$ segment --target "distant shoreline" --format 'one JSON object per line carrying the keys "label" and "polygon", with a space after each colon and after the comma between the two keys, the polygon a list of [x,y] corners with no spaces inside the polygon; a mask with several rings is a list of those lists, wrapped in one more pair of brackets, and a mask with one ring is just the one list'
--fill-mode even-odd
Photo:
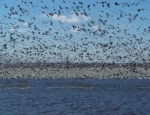
{"label": "distant shoreline", "polygon": [[81,62],[77,63],[69,62],[62,62],[48,63],[44,63],[40,62],[42,63],[20,63],[8,64],[4,64],[0,63],[0,67],[14,67],[18,68],[23,67],[27,68],[34,67],[44,67],[59,68],[83,68],[98,67],[121,67],[119,66],[128,67],[150,67],[150,63],[97,63],[95,62],[91,63],[93,62],[89,63]]}
{"label": "distant shoreline", "polygon": [[68,79],[71,78],[80,78],[85,79],[89,78],[94,79],[96,78],[101,79],[150,79],[150,68],[148,67],[135,67],[125,66],[127,67],[122,66],[118,67],[110,66],[108,67],[70,67],[63,67],[65,68],[59,67],[60,68],[56,67],[1,67],[0,70],[0,78],[34,78],[32,79],[53,78],[53,79],[62,78]]}

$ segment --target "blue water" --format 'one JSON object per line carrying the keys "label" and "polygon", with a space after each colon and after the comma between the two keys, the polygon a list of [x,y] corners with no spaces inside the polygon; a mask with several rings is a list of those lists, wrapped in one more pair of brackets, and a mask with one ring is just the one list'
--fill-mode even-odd
{"label": "blue water", "polygon": [[0,115],[150,115],[150,80],[138,80],[128,79],[122,80],[118,79],[112,80],[87,79],[36,79],[38,80],[32,79],[0,79]]}

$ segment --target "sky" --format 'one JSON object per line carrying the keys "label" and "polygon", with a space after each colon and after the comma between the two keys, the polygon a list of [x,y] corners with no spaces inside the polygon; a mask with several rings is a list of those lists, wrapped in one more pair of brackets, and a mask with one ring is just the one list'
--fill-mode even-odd
{"label": "sky", "polygon": [[130,62],[150,62],[150,57],[150,14],[149,15],[150,10],[149,5],[150,5],[150,1],[146,0],[120,0],[75,0],[35,0],[0,0],[0,63],[33,62],[59,62],[66,61],[67,56],[70,62],[119,62],[123,63]]}

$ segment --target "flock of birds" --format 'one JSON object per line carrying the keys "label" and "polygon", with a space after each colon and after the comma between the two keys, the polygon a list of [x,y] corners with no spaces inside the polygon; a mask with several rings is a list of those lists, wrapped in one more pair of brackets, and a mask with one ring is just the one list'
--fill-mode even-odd
{"label": "flock of birds", "polygon": [[[7,4],[4,0],[0,0],[0,6],[5,10],[4,14],[0,14],[3,19],[0,19],[0,45],[0,63],[10,64],[13,63],[35,63],[42,62],[46,63],[53,62],[62,62],[68,60],[71,62],[95,62],[99,63],[108,62],[120,62],[124,63],[129,62],[149,62],[150,60],[149,48],[150,40],[147,36],[149,37],[150,31],[150,27],[147,23],[149,22],[149,16],[145,17],[143,12],[149,12],[150,9],[146,8],[141,4],[145,4],[146,0],[138,0],[134,2],[117,2],[100,1],[75,1],[63,0],[59,2],[55,0],[49,1],[49,5],[43,0],[37,0],[37,2],[22,0],[17,4],[13,6]],[[78,20],[83,18],[82,22],[70,22],[67,20],[75,21],[70,17],[64,16],[68,14]],[[36,16],[40,11],[41,17]],[[125,23],[121,23],[123,19]]]}

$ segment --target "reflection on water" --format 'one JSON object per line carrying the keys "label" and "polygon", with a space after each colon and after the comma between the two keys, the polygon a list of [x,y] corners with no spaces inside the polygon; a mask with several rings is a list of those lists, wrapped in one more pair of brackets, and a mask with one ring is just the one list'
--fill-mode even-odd
{"label": "reflection on water", "polygon": [[11,115],[108,115],[106,114],[115,115],[146,115],[150,113],[150,80],[121,80],[117,79],[113,80],[109,80],[87,79],[39,79],[35,80],[31,79],[0,79],[0,114]]}

